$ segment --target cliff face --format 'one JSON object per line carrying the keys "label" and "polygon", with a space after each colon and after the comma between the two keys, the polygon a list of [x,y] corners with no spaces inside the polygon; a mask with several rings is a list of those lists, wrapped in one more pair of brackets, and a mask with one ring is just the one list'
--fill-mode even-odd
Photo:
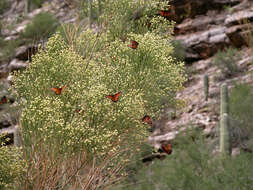
{"label": "cliff face", "polygon": [[[251,0],[219,0],[215,1],[195,0],[183,0],[181,1],[171,1],[170,14],[167,18],[176,21],[174,32],[176,40],[180,40],[182,44],[182,48],[185,49],[185,57],[186,69],[189,79],[185,85],[185,89],[178,93],[178,98],[184,99],[186,106],[184,109],[176,110],[176,119],[170,120],[163,119],[157,123],[155,132],[149,137],[148,141],[158,148],[162,142],[172,140],[179,131],[186,129],[189,125],[197,127],[203,130],[207,137],[213,136],[218,126],[219,112],[219,90],[222,83],[227,82],[230,89],[235,82],[243,82],[252,84],[252,78],[249,73],[253,70],[252,63],[252,39],[253,1]],[[241,71],[230,77],[217,79],[221,71],[214,63],[214,58],[217,52],[224,50],[229,47],[237,48],[237,50],[241,55],[236,64]],[[204,98],[204,84],[203,79],[204,75],[209,75],[209,98],[207,103]],[[167,109],[164,114],[169,114]]]}
{"label": "cliff face", "polygon": [[[180,40],[185,50],[185,57],[184,59],[189,77],[189,81],[185,85],[185,89],[178,94],[178,98],[184,99],[186,103],[186,107],[182,110],[177,110],[176,119],[172,120],[162,120],[156,122],[155,131],[148,140],[153,144],[159,147],[160,142],[168,141],[174,137],[179,129],[178,126],[181,126],[180,130],[185,129],[182,127],[190,123],[203,129],[209,136],[218,121],[217,100],[217,96],[219,89],[221,83],[226,82],[230,83],[235,80],[239,80],[251,83],[251,77],[244,72],[252,70],[250,63],[252,58],[250,54],[249,42],[246,37],[251,33],[251,22],[253,19],[253,0],[247,0],[173,0],[169,9],[170,13],[167,18],[176,22],[174,31],[175,35],[175,40]],[[68,1],[54,0],[45,4],[40,8],[36,9],[27,15],[23,21],[13,24],[12,28],[2,27],[1,33],[5,41],[6,40],[16,39],[19,34],[35,15],[43,11],[51,11],[62,22],[67,23],[76,21],[75,14]],[[213,56],[220,50],[222,50],[230,46],[242,49],[242,57],[238,63],[242,72],[239,73],[232,78],[216,81],[214,78],[216,74],[220,72],[218,68],[213,63]],[[35,46],[22,45],[14,50],[14,54],[11,60],[0,60],[0,70],[1,84],[8,87],[11,83],[11,78],[8,73],[15,70],[23,69],[27,66],[25,62],[31,57],[28,56],[37,51]],[[22,15],[25,7],[24,1],[12,0],[9,9],[5,11],[0,18],[6,23],[13,23],[18,16]],[[209,75],[210,85],[210,97],[207,103],[204,101],[202,77],[206,74]],[[0,123],[0,133],[4,131],[12,133],[14,123],[2,116]],[[0,105],[1,112],[3,116],[5,112],[4,106]],[[7,92],[3,89],[2,93],[3,95]],[[5,129],[11,127],[9,131]]]}

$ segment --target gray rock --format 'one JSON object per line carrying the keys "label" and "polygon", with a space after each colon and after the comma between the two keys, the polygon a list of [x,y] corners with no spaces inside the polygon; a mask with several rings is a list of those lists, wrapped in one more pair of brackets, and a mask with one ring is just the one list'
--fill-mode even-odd
{"label": "gray rock", "polygon": [[17,70],[21,70],[26,68],[27,66],[27,64],[23,61],[17,59],[13,59],[8,66],[8,70],[12,72],[12,71]]}

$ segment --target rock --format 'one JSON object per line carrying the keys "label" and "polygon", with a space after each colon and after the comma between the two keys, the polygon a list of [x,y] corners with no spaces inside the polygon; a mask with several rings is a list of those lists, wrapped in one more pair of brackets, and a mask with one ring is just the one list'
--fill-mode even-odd
{"label": "rock", "polygon": [[201,0],[183,0],[179,1],[177,0],[173,0],[169,2],[170,6],[169,10],[171,11],[171,15],[167,18],[170,20],[173,20],[179,23],[185,18],[194,18],[198,15],[204,15],[211,10],[214,10],[219,11],[224,10],[224,6],[233,6],[237,5],[243,1],[241,0],[215,0],[211,1]]}
{"label": "rock", "polygon": [[37,53],[38,51],[38,47],[36,46],[27,46],[23,45],[25,46],[20,46],[20,47],[16,49],[15,55],[15,59],[16,58],[23,61],[31,60],[31,56]]}
{"label": "rock", "polygon": [[[4,128],[7,128],[11,126],[11,123],[8,120],[2,120],[2,121],[0,121],[0,129],[4,129]],[[2,131],[0,130],[0,131]],[[1,133],[1,132],[0,133]]]}
{"label": "rock", "polygon": [[176,37],[176,40],[182,40],[185,45],[186,51],[185,59],[190,61],[191,60],[196,60],[205,59],[215,54],[219,49],[223,49],[224,47],[229,45],[229,38],[226,36],[225,31],[226,28],[223,26],[218,26],[213,28],[212,28],[205,31],[193,33],[194,34],[185,35],[181,35]]}
{"label": "rock", "polygon": [[27,66],[27,64],[23,61],[21,61],[17,59],[13,59],[8,66],[8,70],[11,72],[15,70],[22,70],[26,68]]}
{"label": "rock", "polygon": [[253,21],[253,11],[250,7],[248,10],[245,10],[245,9],[241,11],[233,13],[232,15],[228,15],[226,19],[225,20],[225,25],[228,26],[236,25],[241,24],[247,20],[249,22]]}
{"label": "rock", "polygon": [[252,24],[248,23],[250,24],[245,24],[232,26],[226,29],[226,32],[225,32],[228,37],[233,45],[238,48],[239,48],[245,45],[250,45],[246,42],[248,41],[247,38],[250,34],[251,35],[253,29]]}
{"label": "rock", "polygon": [[8,64],[1,64],[0,67],[0,78],[3,79],[7,78],[8,76],[8,72],[9,72],[8,68]]}

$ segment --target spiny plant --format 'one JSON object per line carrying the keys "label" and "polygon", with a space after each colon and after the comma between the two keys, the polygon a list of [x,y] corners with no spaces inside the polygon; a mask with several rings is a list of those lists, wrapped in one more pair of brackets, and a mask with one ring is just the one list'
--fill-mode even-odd
{"label": "spiny plant", "polygon": [[209,80],[208,75],[204,75],[203,79],[204,91],[205,101],[209,100],[208,99],[209,91]]}
{"label": "spiny plant", "polygon": [[231,138],[229,122],[229,106],[228,91],[226,83],[221,86],[221,94],[220,116],[220,151],[222,155],[230,155],[232,151]]}

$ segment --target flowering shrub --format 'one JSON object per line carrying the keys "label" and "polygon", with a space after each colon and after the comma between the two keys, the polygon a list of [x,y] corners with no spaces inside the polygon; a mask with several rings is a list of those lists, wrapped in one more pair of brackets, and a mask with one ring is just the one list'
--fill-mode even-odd
{"label": "flowering shrub", "polygon": [[22,153],[21,153],[20,149],[13,147],[2,146],[1,148],[0,146],[0,189],[4,189],[6,190],[11,189],[15,189],[14,186],[14,182],[16,182],[17,178],[21,178],[20,177],[25,171],[25,162],[21,157]]}
{"label": "flowering shrub", "polygon": [[[71,31],[65,39],[58,33],[51,37],[48,42],[45,50],[40,50],[38,54],[32,57],[32,62],[25,71],[15,73],[14,79],[15,89],[19,98],[19,105],[23,108],[20,123],[22,127],[24,150],[30,167],[28,172],[31,177],[26,184],[34,183],[33,176],[37,176],[38,180],[46,184],[43,177],[48,176],[53,176],[52,167],[58,172],[60,177],[52,183],[52,187],[59,183],[64,187],[66,176],[64,170],[67,166],[67,161],[80,154],[84,155],[82,160],[90,164],[96,159],[96,163],[102,162],[102,158],[117,155],[112,162],[104,163],[106,171],[121,173],[116,168],[128,162],[127,157],[137,150],[139,145],[147,135],[147,125],[143,124],[141,119],[145,115],[156,116],[162,107],[162,98],[171,104],[179,103],[174,98],[176,93],[182,86],[186,79],[184,74],[183,63],[177,61],[171,57],[173,49],[161,33],[167,23],[163,17],[152,18],[150,31],[140,29],[145,20],[139,20],[131,25],[129,30],[113,29],[119,19],[120,23],[124,20],[117,12],[112,16],[112,12],[104,6],[104,14],[100,17],[107,21],[105,32],[95,33],[88,29],[80,34],[74,32],[75,36],[71,36]],[[133,49],[128,46],[133,39],[139,43],[138,48]],[[130,7],[135,7],[136,2],[122,0],[122,3]],[[112,101],[108,96],[121,92],[119,99]],[[116,9],[120,5],[118,1],[105,1],[113,3],[112,9]],[[150,11],[156,4],[146,4],[145,11]],[[63,88],[55,93],[51,88]],[[122,43],[121,37],[126,37],[126,41]],[[135,31],[133,25],[141,27]],[[171,29],[173,25],[169,24],[166,29]],[[45,173],[38,171],[41,166]],[[106,175],[102,171],[101,176]],[[35,184],[34,189],[38,188]]]}
{"label": "flowering shrub", "polygon": [[[106,0],[102,1],[96,0],[92,0],[92,19],[101,24],[103,29],[107,31],[111,39],[121,38],[125,38],[128,34],[132,32],[136,33],[143,34],[149,31],[156,32],[163,35],[167,33],[163,33],[168,31],[171,35],[173,27],[173,22],[168,20],[160,16],[157,16],[159,10],[168,8],[168,1],[160,0],[137,0],[139,1],[131,0],[122,0],[118,1],[112,0]],[[81,10],[81,17],[85,16],[89,16],[89,7],[87,1],[82,1]]]}
{"label": "flowering shrub", "polygon": [[[90,58],[83,59],[69,48],[66,45],[61,37],[57,34],[50,39],[47,45],[47,49],[33,57],[33,61],[25,71],[16,75],[15,82],[15,87],[19,96],[25,99],[21,104],[23,105],[23,110],[21,118],[21,122],[24,132],[24,142],[29,149],[31,144],[43,142],[48,150],[62,153],[67,152],[74,152],[84,148],[93,155],[97,153],[103,154],[108,151],[118,149],[113,146],[113,142],[127,135],[129,139],[139,140],[144,138],[147,127],[140,122],[141,118],[147,113],[153,116],[160,107],[159,102],[161,96],[166,96],[171,99],[177,90],[181,88],[185,78],[180,74],[184,71],[182,63],[174,64],[172,58],[168,57],[168,52],[173,50],[168,45],[165,40],[151,33],[144,35],[131,34],[130,36],[141,44],[136,51],[119,41],[108,43],[106,36],[101,36],[101,41],[104,37],[104,49]],[[107,95],[116,93],[122,91],[121,99],[116,103],[105,97]],[[67,86],[61,95],[56,95],[49,88]]]}

